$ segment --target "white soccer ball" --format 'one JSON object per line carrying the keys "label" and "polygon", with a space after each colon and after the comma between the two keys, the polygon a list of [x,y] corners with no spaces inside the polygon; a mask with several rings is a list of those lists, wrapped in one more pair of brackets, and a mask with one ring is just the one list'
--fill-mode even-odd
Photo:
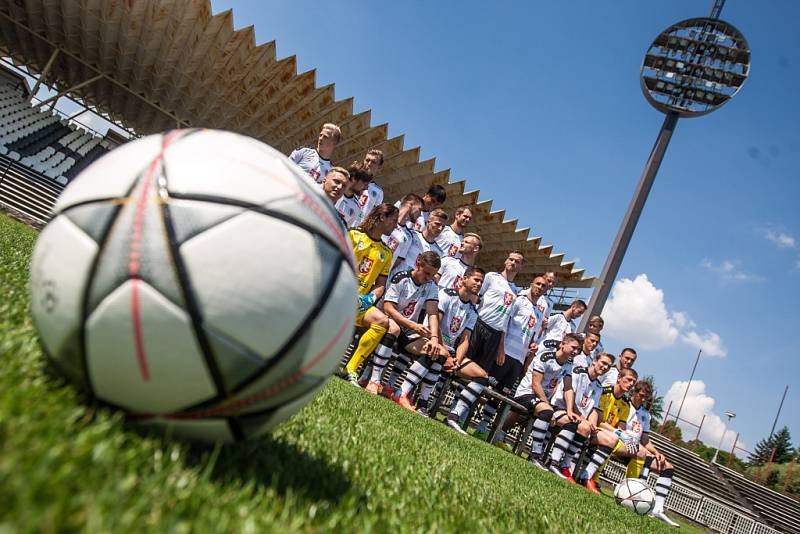
{"label": "white soccer ball", "polygon": [[615,488],[614,495],[616,502],[626,508],[640,515],[645,515],[651,512],[655,505],[655,495],[651,489],[644,480],[636,478],[628,478],[621,481]]}
{"label": "white soccer ball", "polygon": [[206,441],[233,441],[260,433],[297,412],[325,384],[351,339],[356,307],[356,288],[352,252],[345,230],[328,199],[285,156],[259,141],[229,132],[206,130],[184,130],[146,137],[121,146],[88,167],[63,193],[36,244],[31,265],[32,313],[44,350],[60,372],[102,404],[124,410],[135,423],[155,426],[173,434]]}

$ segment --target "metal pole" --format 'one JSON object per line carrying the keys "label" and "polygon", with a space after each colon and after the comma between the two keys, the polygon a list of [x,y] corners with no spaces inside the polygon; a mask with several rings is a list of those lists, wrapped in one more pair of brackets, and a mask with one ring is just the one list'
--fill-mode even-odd
{"label": "metal pole", "polygon": [[83,87],[104,77],[102,73],[91,78],[73,86],[68,88],[45,100],[32,107],[37,108],[44,108],[48,104],[52,102],[54,106],[57,100],[68,93]]}
{"label": "metal pole", "polygon": [[53,51],[49,59],[44,68],[40,74],[33,88],[31,89],[28,100],[30,102],[35,95],[39,88],[41,84],[47,75],[59,52],[59,48],[53,49]]}
{"label": "metal pole", "polygon": [[697,432],[695,440],[698,441],[699,441],[700,434],[706,417],[705,413],[702,418],[699,426]]}
{"label": "metal pole", "polygon": [[702,350],[703,349],[699,349],[693,368],[682,399],[675,419],[677,424],[683,406],[690,386],[698,364]]}
{"label": "metal pole", "polygon": [[728,459],[727,466],[730,467],[738,441],[740,435],[741,434],[737,433],[734,440],[733,445],[731,449],[730,455]]}
{"label": "metal pole", "polygon": [[788,391],[788,384],[786,384],[784,392],[782,398],[771,429],[768,439],[772,437],[773,434],[785,399],[787,391]]}
{"label": "metal pole", "polygon": [[585,331],[589,318],[594,315],[600,315],[603,309],[617,275],[623,259],[663,158],[679,117],[676,112],[668,112],[666,116],[639,181],[635,192],[608,256],[599,280],[599,286],[593,293],[587,309],[583,316],[579,331]]}
{"label": "metal pole", "polygon": [[664,417],[661,424],[659,432],[663,432],[664,427],[668,419],[670,410],[671,410],[672,405],[672,401],[670,401]]}
{"label": "metal pole", "polygon": [[711,464],[716,463],[719,451],[722,445],[722,443],[724,439],[725,434],[727,431],[727,427],[729,424],[731,419],[729,416],[728,419],[724,427],[722,435],[719,442],[718,446],[715,451],[714,455],[711,461]]}

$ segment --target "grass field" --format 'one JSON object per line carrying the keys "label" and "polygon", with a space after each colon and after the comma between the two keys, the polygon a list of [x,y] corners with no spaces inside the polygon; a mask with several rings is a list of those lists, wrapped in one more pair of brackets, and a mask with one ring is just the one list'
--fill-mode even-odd
{"label": "grass field", "polygon": [[27,268],[36,232],[0,214],[0,498],[0,532],[31,531],[203,531],[224,532],[346,531],[667,532],[672,530],[653,519],[636,516],[615,505],[610,498],[598,497],[532,468],[526,461],[477,440],[458,435],[441,424],[404,411],[384,399],[375,398],[341,381],[334,379],[314,402],[267,437],[240,446],[204,448],[142,435],[125,428],[120,415],[86,407],[73,389],[46,377],[42,370],[44,362],[28,315]]}

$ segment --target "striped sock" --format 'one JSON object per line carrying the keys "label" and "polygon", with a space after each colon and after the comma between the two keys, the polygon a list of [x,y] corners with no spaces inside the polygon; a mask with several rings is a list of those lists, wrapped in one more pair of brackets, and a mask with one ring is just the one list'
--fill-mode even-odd
{"label": "striped sock", "polygon": [[420,392],[420,400],[424,402],[428,400],[432,391],[440,377],[442,369],[442,364],[438,360],[432,362],[429,367],[428,371],[423,380]]}
{"label": "striped sock", "polygon": [[476,381],[471,381],[464,387],[462,389],[458,396],[458,401],[455,407],[451,410],[450,415],[457,417],[460,421],[468,412],[473,403],[479,398],[485,387],[483,384]]}
{"label": "striped sock", "polygon": [[556,437],[551,452],[551,464],[560,466],[562,461],[574,438],[577,427],[577,423],[573,423],[572,422],[564,425]]}
{"label": "striped sock", "polygon": [[656,513],[663,512],[665,502],[671,487],[672,479],[674,473],[673,469],[666,469],[659,473],[659,476],[656,482],[655,491],[655,506],[653,511]]}
{"label": "striped sock", "polygon": [[612,448],[605,446],[599,446],[597,450],[591,458],[589,463],[584,472],[585,477],[581,478],[592,478],[599,468],[608,458],[612,452]]}
{"label": "striped sock", "polygon": [[654,456],[647,456],[644,462],[644,466],[641,471],[640,478],[646,480],[649,476],[650,471],[652,463],[654,460]]}
{"label": "striped sock", "polygon": [[583,449],[588,437],[576,433],[572,441],[562,462],[562,466],[569,467],[571,471],[574,471],[574,463],[576,454]]}
{"label": "striped sock", "polygon": [[414,363],[408,370],[405,381],[403,383],[400,389],[401,395],[407,395],[412,391],[414,387],[422,381],[428,372],[428,369],[421,360]]}
{"label": "striped sock", "polygon": [[410,356],[407,353],[401,352],[396,359],[392,370],[387,381],[387,387],[392,388],[397,387],[398,380],[401,376],[411,364],[412,360]]}
{"label": "striped sock", "polygon": [[539,414],[535,420],[533,425],[531,434],[532,438],[531,453],[538,457],[542,454],[543,450],[544,442],[545,437],[549,428],[553,413],[551,410],[545,410]]}
{"label": "striped sock", "polygon": [[373,353],[372,364],[372,371],[370,380],[379,383],[384,370],[391,357],[393,347],[396,341],[396,336],[386,333],[380,343]]}

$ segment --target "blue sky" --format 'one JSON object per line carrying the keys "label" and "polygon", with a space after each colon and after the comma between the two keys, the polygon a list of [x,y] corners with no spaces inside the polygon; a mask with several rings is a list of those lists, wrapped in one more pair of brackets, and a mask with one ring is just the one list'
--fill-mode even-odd
{"label": "blue sky", "polygon": [[[637,81],[642,58],[652,38],[675,21],[707,14],[711,2],[685,1],[657,2],[625,1],[610,3],[506,2],[265,2],[254,1],[213,1],[215,11],[233,7],[236,27],[254,24],[258,43],[276,39],[279,57],[296,54],[300,71],[316,68],[318,85],[335,82],[337,98],[355,97],[355,110],[372,109],[373,124],[389,122],[391,135],[406,134],[406,147],[421,146],[423,158],[437,157],[437,169],[451,168],[451,178],[464,180],[512,216],[595,275],[599,273],[663,119],[643,98]],[[679,399],[699,345],[721,356],[703,357],[682,413],[695,421],[708,414],[702,438],[715,446],[724,426],[718,416],[728,409],[738,414],[732,425],[749,448],[768,433],[785,384],[791,384],[779,425],[788,424],[796,441],[800,440],[800,386],[792,379],[800,373],[796,343],[790,338],[800,324],[800,218],[797,212],[800,142],[797,96],[800,38],[794,27],[800,5],[789,1],[763,3],[729,0],[721,16],[744,33],[752,49],[751,75],[741,93],[726,106],[708,116],[680,121],[619,275],[630,282],[617,293],[605,345],[614,353],[627,344],[654,348],[640,350],[639,371],[655,375],[661,393]],[[640,310],[651,319],[642,323],[636,311]]]}
{"label": "blue sky", "polygon": [[[355,97],[355,111],[372,109],[373,124],[389,123],[391,136],[406,134],[406,147],[422,146],[422,158],[437,157],[437,170],[451,168],[451,179],[462,179],[514,219],[596,276],[600,271],[663,119],[642,97],[638,79],[643,56],[653,37],[676,21],[707,14],[711,2],[676,0],[669,2],[618,1],[613,3],[507,2],[276,2],[212,1],[215,12],[233,7],[236,28],[254,24],[258,43],[276,40],[279,58],[295,54],[300,72],[316,67],[318,85],[335,82],[337,98]],[[731,427],[749,449],[769,432],[785,383],[791,386],[778,425],[788,425],[797,445],[800,441],[800,395],[798,351],[791,337],[800,325],[800,217],[795,206],[799,199],[800,115],[796,87],[800,82],[800,35],[793,26],[800,12],[797,2],[728,0],[721,17],[743,32],[752,50],[750,79],[732,102],[706,117],[680,120],[606,309],[605,348],[616,354],[627,344],[639,348],[638,371],[654,375],[661,394],[679,403],[699,346],[710,356],[702,357],[682,415],[694,422],[707,415],[701,439],[715,447],[724,428],[719,415],[730,409],[738,414]]]}

